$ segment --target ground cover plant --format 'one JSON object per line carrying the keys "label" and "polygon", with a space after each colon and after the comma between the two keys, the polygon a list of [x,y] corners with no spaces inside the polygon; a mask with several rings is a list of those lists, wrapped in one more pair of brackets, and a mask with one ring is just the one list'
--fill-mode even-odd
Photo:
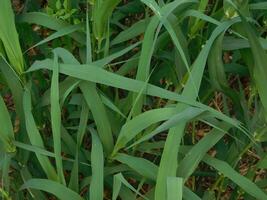
{"label": "ground cover plant", "polygon": [[0,195],[3,200],[19,199],[108,200],[200,200],[228,199],[267,200],[267,180],[266,176],[267,160],[266,152],[267,130],[267,53],[267,2],[262,0],[48,0],[0,0],[0,85],[1,89],[0,102]]}

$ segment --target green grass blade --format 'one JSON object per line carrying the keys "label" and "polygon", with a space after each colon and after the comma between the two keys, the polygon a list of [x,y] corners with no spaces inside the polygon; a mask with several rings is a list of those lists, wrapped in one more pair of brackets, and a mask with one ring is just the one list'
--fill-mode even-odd
{"label": "green grass blade", "polygon": [[[24,13],[18,16],[20,17],[17,18],[18,22],[24,23],[23,22],[31,24],[37,24],[41,26],[43,26],[53,30],[60,31],[60,30],[70,26],[69,24],[62,20],[58,19],[55,18],[44,13],[38,12],[32,12],[28,13]],[[85,34],[77,32],[78,33],[71,33],[70,36],[71,37],[75,40],[81,44],[85,44],[86,40],[86,38]]]}
{"label": "green grass blade", "polygon": [[130,148],[145,141],[150,139],[159,133],[167,130],[171,128],[184,121],[187,122],[195,118],[203,113],[203,110],[201,109],[196,108],[192,107],[188,107],[188,108],[181,112],[173,116],[165,122],[163,123],[150,133],[144,136],[137,141],[128,148]]}
{"label": "green grass blade", "polygon": [[97,0],[94,2],[93,11],[93,30],[95,37],[98,41],[102,41],[107,30],[108,22],[108,20],[111,15],[113,11],[117,5],[121,0],[111,0],[107,1]]}
{"label": "green grass blade", "polygon": [[254,183],[245,177],[241,175],[237,172],[227,163],[223,161],[217,159],[210,156],[206,155],[203,160],[206,163],[217,170],[225,176],[231,180],[239,186],[246,192],[257,199],[262,200],[267,199],[267,194],[263,191]]}
{"label": "green grass blade", "polygon": [[79,151],[82,144],[83,139],[86,132],[88,119],[89,114],[89,110],[87,105],[83,99],[82,101],[80,119],[79,125],[77,133],[77,139],[76,152],[75,159],[72,170],[69,184],[69,188],[77,192],[79,191],[79,167],[78,163],[79,157]]}
{"label": "green grass blade", "polygon": [[114,179],[118,179],[118,181],[122,183],[128,188],[143,198],[143,199],[148,200],[150,200],[145,196],[143,195],[139,192],[130,184],[129,183],[120,172],[118,175],[117,173],[114,177]]}
{"label": "green grass blade", "polygon": [[177,110],[176,108],[162,108],[160,109],[156,109],[145,112],[137,116],[131,120],[124,124],[124,125],[121,130],[118,138],[114,148],[112,156],[113,155],[114,155],[122,148],[132,139],[143,130],[153,124],[168,119],[179,112]]}
{"label": "green grass blade", "polygon": [[64,27],[56,32],[52,34],[46,38],[29,48],[29,50],[39,46],[55,39],[68,35],[81,29],[83,27],[79,24],[77,25],[71,25]]}
{"label": "green grass blade", "polygon": [[89,107],[93,115],[97,128],[99,136],[103,145],[104,151],[108,156],[111,152],[112,152],[114,143],[113,144],[113,139],[110,122],[109,121],[105,108],[102,102],[98,93],[97,93],[95,85],[91,83],[89,84],[86,82],[82,82],[80,85],[80,89],[81,89],[84,96],[85,100]]}
{"label": "green grass blade", "polygon": [[267,8],[267,2],[259,2],[255,3],[249,4],[250,9],[253,10],[266,10]]}
{"label": "green grass blade", "polygon": [[141,34],[144,33],[149,23],[150,19],[151,18],[147,18],[142,20],[141,20],[137,22],[125,30],[121,32],[111,41],[111,45],[115,45],[129,40],[136,37]]}
{"label": "green grass blade", "polygon": [[21,121],[23,122],[24,115],[23,110],[22,102],[21,100],[23,96],[23,92],[22,81],[19,76],[18,76],[14,70],[8,63],[5,58],[1,55],[0,56],[0,69],[5,80],[12,93],[16,109],[16,113],[17,113]]}
{"label": "green grass blade", "polygon": [[13,129],[12,123],[10,118],[8,110],[3,99],[1,95],[0,96],[0,120],[3,124],[2,128],[0,130],[0,139],[2,143],[4,146],[4,148],[7,153],[11,153],[16,151],[16,147],[14,146],[13,141],[15,139]]}
{"label": "green grass blade", "polygon": [[114,159],[122,163],[127,165],[135,171],[140,174],[144,177],[149,179],[155,181],[157,176],[157,171],[158,169],[156,165],[149,161],[145,159],[136,157],[130,156],[126,154],[119,153],[112,159]]}
{"label": "green grass blade", "polygon": [[19,39],[15,25],[14,14],[12,9],[11,2],[8,0],[4,0],[1,2],[0,13],[0,28],[1,26],[0,33],[0,41],[1,39],[7,56],[10,63],[14,70],[20,75],[24,72],[24,62],[22,53],[19,41]]}
{"label": "green grass blade", "polygon": [[83,200],[83,198],[79,196],[80,195],[71,190],[66,187],[65,186],[53,181],[45,179],[30,179],[23,184],[20,189],[22,190],[24,189],[31,188],[44,191],[52,194],[56,196],[57,198],[67,200]]}
{"label": "green grass blade", "polygon": [[1,180],[2,188],[6,191],[4,192],[9,193],[10,189],[10,182],[11,184],[9,175],[11,164],[11,162],[13,155],[9,153],[5,153],[4,156],[2,163],[2,165],[0,169],[1,175]]}
{"label": "green grass blade", "polygon": [[122,183],[121,184],[121,180],[120,182],[114,175],[113,182],[113,189],[112,196],[112,200],[117,200],[117,198],[118,198]]}
{"label": "green grass blade", "polygon": [[93,64],[98,65],[100,67],[102,67],[108,64],[112,61],[120,57],[129,52],[141,44],[141,42],[137,42],[133,44],[128,47],[127,47],[122,50],[108,56],[93,62]]}
{"label": "green grass blade", "polygon": [[37,154],[43,155],[48,157],[55,158],[55,154],[40,147],[33,145],[31,145],[23,143],[16,141],[15,140],[14,145],[15,145],[19,148],[29,151],[33,152]]}
{"label": "green grass blade", "polygon": [[59,74],[58,57],[56,53],[55,55],[53,68],[53,72],[51,84],[51,121],[53,137],[54,146],[54,150],[56,157],[56,162],[57,172],[60,180],[65,186],[65,180],[64,176],[63,167],[61,156],[61,110],[59,100],[59,88],[58,84],[59,80]]}
{"label": "green grass blade", "polygon": [[86,131],[88,118],[89,112],[88,106],[87,105],[85,101],[83,99],[82,104],[82,106],[80,118],[79,127],[77,133],[77,145],[79,149],[82,144],[83,139]]}
{"label": "green grass blade", "polygon": [[[144,82],[120,76],[116,74],[107,71],[93,65],[78,65],[64,64],[60,64],[59,70],[62,73],[79,79],[102,84],[123,89],[137,93],[141,91],[145,84],[147,84],[147,89],[143,92],[148,95],[160,97],[162,98],[180,102],[188,105],[195,106],[201,108],[210,112],[215,116],[239,128],[239,123],[231,118],[215,110],[210,107],[203,104],[197,102],[184,96],[161,88]],[[41,69],[51,69],[51,62],[48,58],[48,60],[40,61],[35,62],[28,71],[29,72],[35,71]],[[194,65],[198,66],[198,62]],[[203,62],[200,58],[199,61]],[[199,72],[198,70],[195,72]]]}
{"label": "green grass blade", "polygon": [[[157,184],[156,183],[155,198],[157,200],[166,199],[166,178],[172,176],[176,176],[176,172],[178,164],[176,158],[177,158],[180,144],[180,142],[183,136],[186,123],[182,123],[175,127],[170,129],[164,148],[159,169]],[[206,44],[198,56],[192,67],[191,75],[189,76],[189,80],[187,81],[182,94],[192,100],[197,98],[198,94],[194,91],[199,91],[200,86],[206,64],[207,58],[211,47],[216,38],[223,32],[227,30],[230,26],[238,22],[238,19],[230,21],[227,21],[218,26],[213,32]],[[179,104],[178,105],[179,110],[182,111],[188,106]]]}
{"label": "green grass blade", "polygon": [[[150,22],[145,33],[140,57],[137,70],[136,77],[137,80],[146,81],[148,80],[150,71],[150,65],[154,49],[159,32],[162,26],[163,25],[159,25],[159,20],[155,17],[153,17]],[[138,94],[134,94],[133,97],[133,104],[135,104],[133,112],[133,116],[140,114],[144,101],[144,96],[142,95],[137,102],[135,102],[138,96]]]}
{"label": "green grass blade", "polygon": [[102,146],[101,142],[98,137],[97,132],[92,129],[90,129],[90,130],[92,137],[92,149],[91,153],[92,173],[92,179],[90,187],[90,199],[98,200],[102,200],[103,199],[104,189],[104,158]]}
{"label": "green grass blade", "polygon": [[[206,136],[195,145],[193,147],[185,156],[178,166],[177,175],[184,178],[184,180],[187,180],[197,167],[200,162],[205,155],[225,134],[226,133],[214,128],[213,130],[209,132],[207,136]],[[221,123],[217,125],[219,126],[217,127],[222,128],[225,130],[229,129],[230,127],[231,126],[225,123]]]}
{"label": "green grass blade", "polygon": [[187,187],[184,186],[183,189],[183,198],[186,200],[201,200],[201,198],[199,197],[194,193]]}
{"label": "green grass blade", "polygon": [[182,200],[183,198],[183,180],[182,178],[174,177],[168,177],[167,180],[167,200]]}
{"label": "green grass blade", "polygon": [[[28,89],[26,89],[24,93],[23,100],[23,105],[25,116],[25,120],[27,133],[30,141],[32,145],[37,146],[44,149],[44,144],[41,136],[37,127],[35,123],[34,118],[31,112],[31,95]],[[58,177],[55,170],[47,157],[39,154],[36,154],[37,158],[46,174],[49,179],[57,181],[58,179]]]}

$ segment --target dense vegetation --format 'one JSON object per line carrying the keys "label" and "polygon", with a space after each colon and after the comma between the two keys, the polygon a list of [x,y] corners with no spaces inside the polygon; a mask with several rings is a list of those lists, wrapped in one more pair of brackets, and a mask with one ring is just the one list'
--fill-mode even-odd
{"label": "dense vegetation", "polygon": [[200,200],[228,199],[267,200],[267,179],[266,175],[267,161],[266,151],[267,133],[267,41],[267,2],[263,0],[81,0],[12,0],[0,0],[0,85],[1,89],[0,102],[0,172],[1,176],[0,195],[3,200],[46,199],[79,200],[85,199],[96,200],[108,199],[135,200]]}

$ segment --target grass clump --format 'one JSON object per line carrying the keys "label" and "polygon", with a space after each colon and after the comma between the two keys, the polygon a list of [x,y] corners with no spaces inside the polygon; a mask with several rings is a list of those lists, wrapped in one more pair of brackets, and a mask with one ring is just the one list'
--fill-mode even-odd
{"label": "grass clump", "polygon": [[267,200],[266,187],[266,124],[267,96],[265,85],[267,80],[266,63],[266,15],[267,3],[258,1],[204,0],[152,0],[130,1],[108,0],[82,1],[75,0],[21,1],[3,0],[0,9],[0,84],[1,88],[0,105],[0,119],[2,126],[0,133],[0,195],[2,199],[30,199],[99,200],[106,199],[139,200],[143,199],[154,200],[243,199]]}

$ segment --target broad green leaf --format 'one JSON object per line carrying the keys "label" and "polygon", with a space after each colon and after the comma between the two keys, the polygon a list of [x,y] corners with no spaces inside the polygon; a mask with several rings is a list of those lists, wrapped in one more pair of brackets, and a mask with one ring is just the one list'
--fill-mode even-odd
{"label": "broad green leaf", "polygon": [[182,199],[183,193],[183,179],[178,177],[168,177],[167,180],[167,200],[182,200],[183,198]]}

